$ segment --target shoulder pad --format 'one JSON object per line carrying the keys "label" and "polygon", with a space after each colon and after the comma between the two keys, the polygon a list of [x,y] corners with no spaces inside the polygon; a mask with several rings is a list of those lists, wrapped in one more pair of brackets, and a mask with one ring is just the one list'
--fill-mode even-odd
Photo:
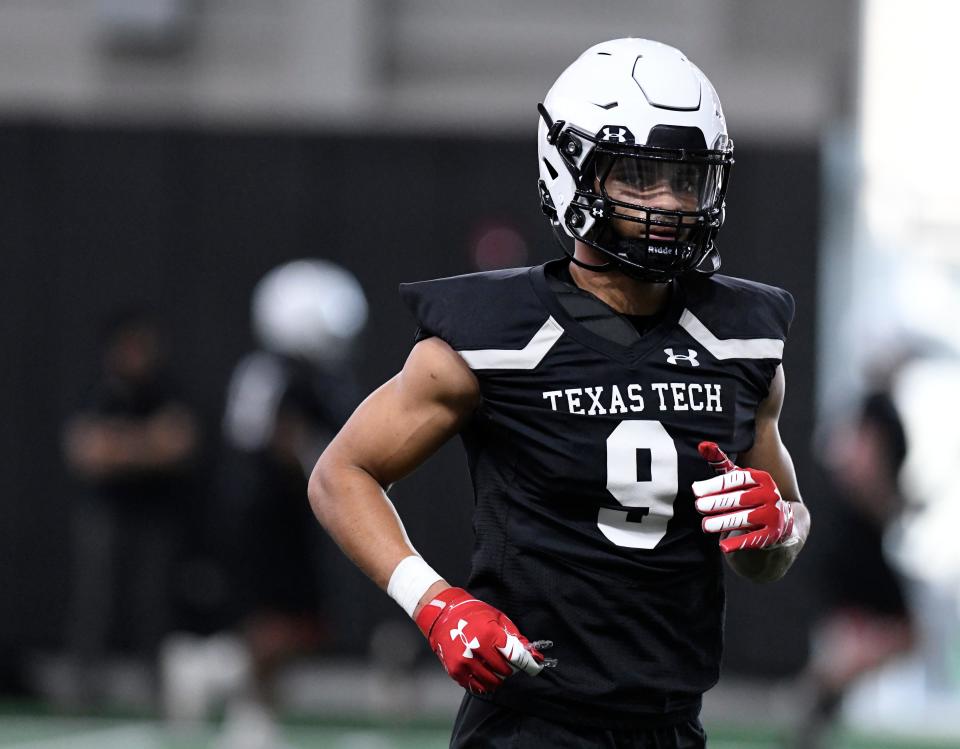
{"label": "shoulder pad", "polygon": [[687,293],[687,310],[718,339],[768,339],[785,341],[794,315],[795,307],[793,296],[784,289],[752,281],[716,274],[709,277],[695,279],[685,285]]}
{"label": "shoulder pad", "polygon": [[503,348],[507,349],[522,348],[548,316],[535,293],[529,278],[529,267],[469,274],[399,285],[401,298],[419,323],[416,341],[433,336],[440,337],[456,350]]}

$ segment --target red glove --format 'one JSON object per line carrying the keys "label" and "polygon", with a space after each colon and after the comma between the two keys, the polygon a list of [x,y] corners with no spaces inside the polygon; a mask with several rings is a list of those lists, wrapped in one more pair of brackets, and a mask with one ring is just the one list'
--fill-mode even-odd
{"label": "red glove", "polygon": [[703,532],[723,534],[718,545],[725,554],[744,549],[761,549],[796,543],[798,539],[793,534],[794,519],[792,503],[784,500],[770,474],[762,470],[738,468],[714,442],[701,442],[698,447],[701,456],[708,461],[719,475],[706,480],[694,482],[691,487],[696,497],[696,509],[706,517],[702,521]]}
{"label": "red glove", "polygon": [[494,691],[506,677],[519,670],[531,675],[539,674],[545,665],[552,665],[535,646],[548,647],[553,644],[545,641],[532,644],[520,634],[512,621],[500,611],[474,598],[465,589],[452,587],[442,591],[429,603],[424,606],[416,617],[416,623],[424,634],[449,675],[459,684],[472,692],[482,694]]}

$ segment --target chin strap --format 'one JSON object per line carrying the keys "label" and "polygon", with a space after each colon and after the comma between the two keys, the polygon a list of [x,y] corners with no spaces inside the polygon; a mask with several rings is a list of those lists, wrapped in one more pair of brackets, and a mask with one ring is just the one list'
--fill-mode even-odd
{"label": "chin strap", "polygon": [[721,257],[713,242],[711,241],[709,248],[695,268],[693,270],[698,273],[706,275],[711,275],[719,270],[721,266]]}
{"label": "chin strap", "polygon": [[573,251],[569,249],[561,233],[559,221],[552,220],[550,223],[553,230],[554,237],[565,255],[575,264],[582,268],[596,272],[609,272],[617,269],[616,265],[612,262],[608,261],[602,265],[595,265],[584,262],[576,258]]}
{"label": "chin strap", "polygon": [[571,261],[573,263],[582,268],[596,272],[610,272],[618,269],[614,263],[610,262],[606,263],[603,265],[594,265],[583,262],[565,249],[567,256]]}

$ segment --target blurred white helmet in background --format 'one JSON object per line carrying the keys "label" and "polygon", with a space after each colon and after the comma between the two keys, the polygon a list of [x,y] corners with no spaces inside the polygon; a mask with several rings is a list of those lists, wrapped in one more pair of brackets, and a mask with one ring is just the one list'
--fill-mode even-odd
{"label": "blurred white helmet in background", "polygon": [[260,346],[275,353],[307,360],[321,367],[335,367],[347,360],[355,340],[365,326],[368,316],[368,304],[360,283],[352,273],[327,260],[304,259],[290,262],[272,269],[257,284],[252,294],[251,311],[253,330]]}

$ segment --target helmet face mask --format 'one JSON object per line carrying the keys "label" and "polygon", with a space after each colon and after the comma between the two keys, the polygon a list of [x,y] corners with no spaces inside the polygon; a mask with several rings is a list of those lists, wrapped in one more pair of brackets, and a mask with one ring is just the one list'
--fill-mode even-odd
{"label": "helmet face mask", "polygon": [[[661,282],[694,270],[709,273],[720,267],[714,239],[723,221],[725,194],[733,153],[716,95],[706,78],[678,50],[647,40],[627,39],[604,43],[588,50],[559,78],[540,108],[541,204],[566,252],[579,264],[594,270],[618,270],[641,280]],[[646,73],[656,84],[673,79],[682,99],[654,105],[636,71],[646,57]],[[562,234],[588,245],[604,256],[606,264],[592,266],[573,256]],[[656,91],[658,103],[670,97],[670,91]],[[596,103],[617,96],[606,106]],[[597,98],[596,88],[606,88]]]}
{"label": "helmet face mask", "polygon": [[713,239],[721,224],[723,202],[729,163],[723,156],[703,150],[692,151],[642,146],[627,152],[622,147],[612,151],[599,144],[594,152],[592,180],[588,169],[576,194],[574,205],[590,205],[596,221],[579,239],[607,256],[622,271],[641,280],[662,281],[692,270],[713,250]]}

